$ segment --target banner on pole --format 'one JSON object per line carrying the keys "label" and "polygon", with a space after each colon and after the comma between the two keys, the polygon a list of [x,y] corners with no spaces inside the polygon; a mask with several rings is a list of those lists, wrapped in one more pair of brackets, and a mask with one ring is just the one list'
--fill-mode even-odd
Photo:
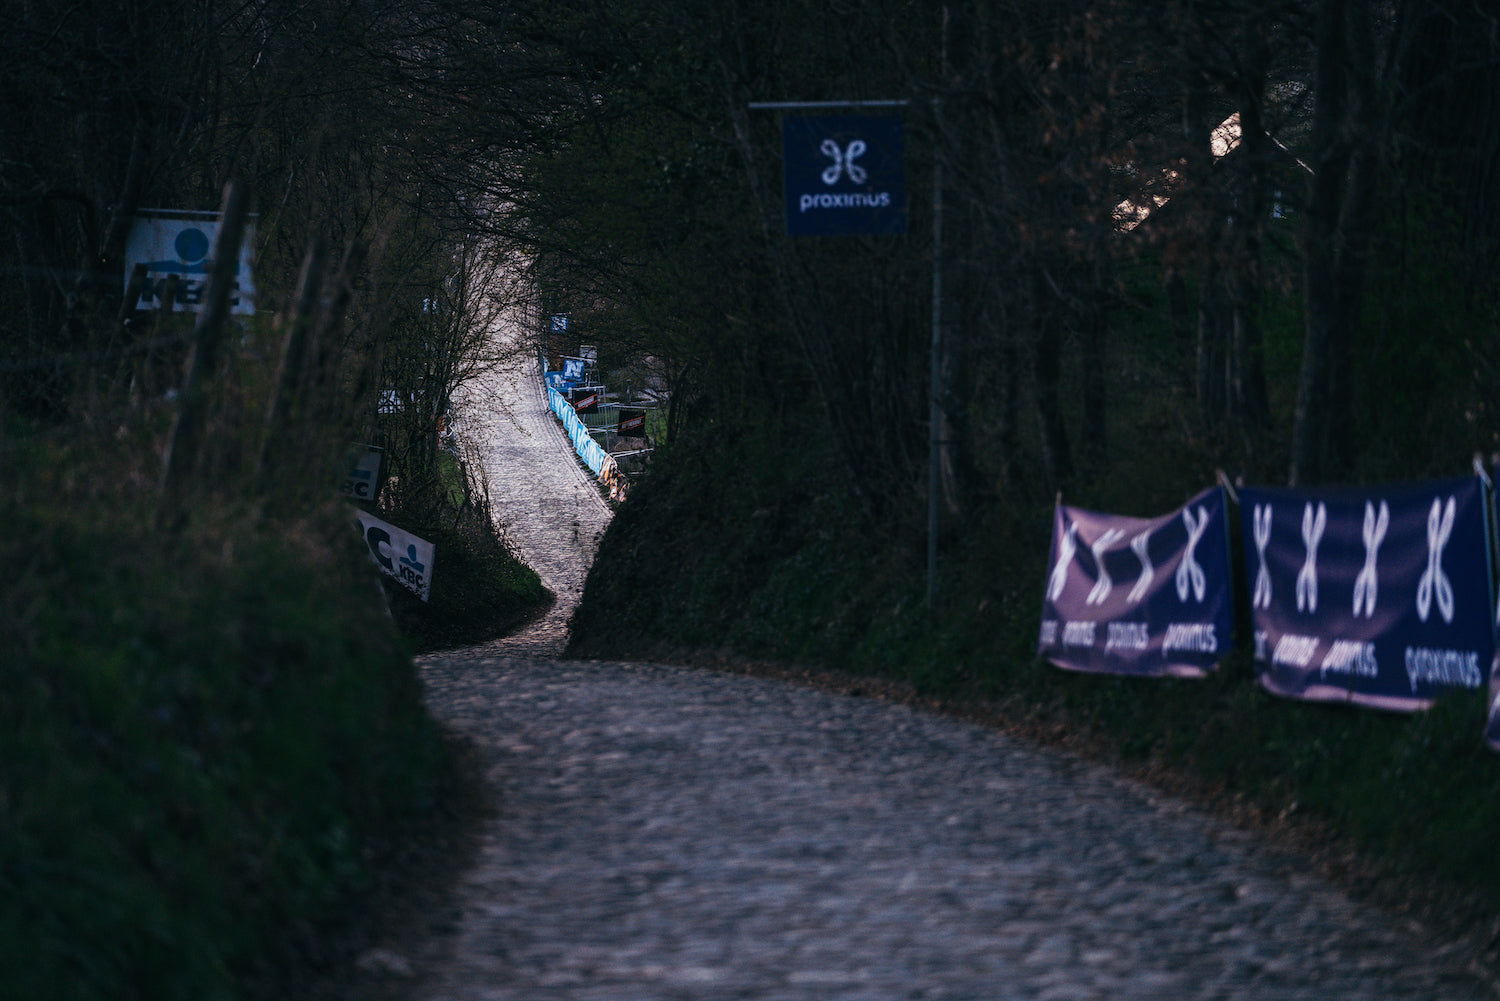
{"label": "banner on pole", "polygon": [[787,115],[782,121],[786,233],[790,236],[830,236],[904,234],[906,230],[906,200],[904,182],[903,122],[899,115],[857,115],[809,116]]}
{"label": "banner on pole", "polygon": [[433,544],[394,526],[362,510],[355,509],[356,525],[374,560],[384,571],[425,601],[429,598],[435,550]]}
{"label": "banner on pole", "polygon": [[1057,505],[1038,647],[1038,655],[1062,668],[1079,671],[1146,676],[1200,677],[1213,669],[1231,646],[1233,625],[1226,510],[1222,489],[1216,487],[1199,494],[1174,513],[1152,519],[1131,518]]}
{"label": "banner on pole", "polygon": [[1480,688],[1495,657],[1494,605],[1490,583],[1487,498],[1481,480],[1474,478],[1358,489],[1297,490],[1246,488],[1239,490],[1246,582],[1250,596],[1255,660],[1261,685],[1275,694],[1312,701],[1337,701],[1408,713],[1426,708],[1447,688]]}

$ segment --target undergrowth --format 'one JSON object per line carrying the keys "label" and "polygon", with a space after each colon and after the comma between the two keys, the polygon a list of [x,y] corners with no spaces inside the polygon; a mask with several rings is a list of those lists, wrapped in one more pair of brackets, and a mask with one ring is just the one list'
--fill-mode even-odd
{"label": "undergrowth", "polygon": [[286,996],[295,972],[319,961],[321,936],[344,921],[373,878],[377,847],[437,810],[453,764],[438,728],[423,708],[408,645],[384,609],[371,567],[341,505],[317,504],[299,517],[276,519],[217,494],[195,497],[172,532],[160,530],[150,477],[103,444],[11,427],[0,438],[0,560],[6,571],[0,599],[0,997],[20,999],[212,999]]}

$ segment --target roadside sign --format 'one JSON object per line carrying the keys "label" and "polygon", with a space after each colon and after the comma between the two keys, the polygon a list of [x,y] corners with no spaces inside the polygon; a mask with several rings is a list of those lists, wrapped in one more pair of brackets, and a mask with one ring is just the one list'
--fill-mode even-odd
{"label": "roadside sign", "polygon": [[[143,209],[135,217],[126,245],[125,272],[127,283],[136,266],[144,264],[147,270],[147,280],[133,308],[144,310],[158,308],[169,277],[178,276],[178,290],[171,310],[196,312],[200,308],[213,262],[209,257],[218,231],[218,213],[162,209]],[[253,223],[247,222],[239,251],[235,287],[229,298],[231,313],[249,315],[255,312],[251,254],[254,238]]]}
{"label": "roadside sign", "polygon": [[362,510],[355,509],[356,525],[374,560],[384,572],[415,593],[425,602],[429,597],[435,551],[433,544],[394,526]]}
{"label": "roadside sign", "polygon": [[351,448],[346,460],[346,471],[339,490],[342,495],[365,501],[374,501],[379,489],[383,450],[375,446],[357,445]]}
{"label": "roadside sign", "polygon": [[628,409],[622,408],[619,412],[618,434],[623,437],[645,437],[645,411],[640,409]]}

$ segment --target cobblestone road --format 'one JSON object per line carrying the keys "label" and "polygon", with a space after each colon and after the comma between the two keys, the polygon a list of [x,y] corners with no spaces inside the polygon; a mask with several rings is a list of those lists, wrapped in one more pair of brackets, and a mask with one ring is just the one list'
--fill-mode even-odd
{"label": "cobblestone road", "polygon": [[1360,904],[1254,838],[1107,770],[973,724],[899,705],[742,676],[654,665],[555,660],[605,510],[524,382],[510,384],[517,439],[488,452],[500,518],[560,598],[551,618],[523,634],[485,646],[424,657],[419,664],[434,714],[479,743],[499,802],[476,864],[461,887],[453,934],[422,962],[417,996],[427,1001],[742,999],[801,1001],[923,999],[1438,999],[1492,997],[1462,970],[1462,959],[1416,926]]}
{"label": "cobblestone road", "polygon": [[508,363],[481,378],[459,401],[465,417],[460,431],[479,453],[488,477],[493,514],[523,559],[557,597],[548,615],[518,636],[508,637],[496,647],[511,652],[524,651],[541,656],[559,655],[567,639],[567,620],[578,602],[593,553],[610,517],[610,509],[588,471],[574,459],[570,441],[549,411],[535,355],[510,348]]}

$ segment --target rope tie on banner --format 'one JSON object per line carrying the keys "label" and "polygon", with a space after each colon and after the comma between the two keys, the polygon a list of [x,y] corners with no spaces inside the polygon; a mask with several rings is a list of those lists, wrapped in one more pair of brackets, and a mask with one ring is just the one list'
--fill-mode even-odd
{"label": "rope tie on banner", "polygon": [[1253,509],[1253,531],[1259,566],[1255,582],[1252,606],[1256,608],[1269,608],[1272,598],[1272,586],[1267,564],[1266,552],[1270,541],[1272,524],[1273,506],[1256,504]]}
{"label": "rope tie on banner", "polygon": [[1357,617],[1363,614],[1367,618],[1373,617],[1377,596],[1378,579],[1377,566],[1378,551],[1388,529],[1390,513],[1387,501],[1381,500],[1378,515],[1372,503],[1366,502],[1362,535],[1365,548],[1365,562],[1355,581],[1353,599],[1353,615]]}
{"label": "rope tie on banner", "polygon": [[1141,570],[1136,583],[1127,596],[1130,604],[1138,604],[1148,592],[1154,579],[1155,571],[1150,558],[1148,548],[1151,534],[1149,530],[1138,535],[1130,541],[1130,546],[1141,563]]}
{"label": "rope tie on banner", "polygon": [[1203,568],[1196,560],[1195,551],[1206,530],[1209,520],[1208,511],[1200,504],[1196,518],[1190,508],[1183,508],[1182,517],[1188,533],[1187,543],[1176,573],[1176,587],[1180,602],[1186,602],[1190,589],[1199,603],[1204,602],[1206,591],[1206,578]]}
{"label": "rope tie on banner", "polygon": [[1428,619],[1434,597],[1444,621],[1451,624],[1454,616],[1454,595],[1451,583],[1441,566],[1443,551],[1452,534],[1455,516],[1455,497],[1450,495],[1445,508],[1440,498],[1435,498],[1429,513],[1427,527],[1428,549],[1428,563],[1418,582],[1416,605],[1420,620],[1425,623]]}
{"label": "rope tie on banner", "polygon": [[1319,502],[1315,512],[1311,502],[1306,502],[1302,524],[1302,536],[1306,549],[1305,561],[1296,581],[1297,608],[1299,612],[1315,613],[1317,608],[1318,589],[1317,566],[1317,550],[1326,527],[1327,519],[1326,504]]}
{"label": "rope tie on banner", "polygon": [[1125,533],[1118,529],[1110,528],[1090,547],[1097,569],[1097,580],[1086,599],[1086,605],[1102,605],[1113,588],[1113,582],[1103,562],[1103,553],[1122,538]]}
{"label": "rope tie on banner", "polygon": [[1236,491],[1228,476],[1223,469],[1216,469],[1216,478],[1228,495],[1230,500],[1237,506],[1239,505],[1239,499]]}
{"label": "rope tie on banner", "polygon": [[1060,543],[1058,562],[1052,572],[1048,590],[1049,600],[1055,602],[1061,595],[1065,587],[1068,568],[1076,552],[1077,544],[1077,525],[1070,523]]}

